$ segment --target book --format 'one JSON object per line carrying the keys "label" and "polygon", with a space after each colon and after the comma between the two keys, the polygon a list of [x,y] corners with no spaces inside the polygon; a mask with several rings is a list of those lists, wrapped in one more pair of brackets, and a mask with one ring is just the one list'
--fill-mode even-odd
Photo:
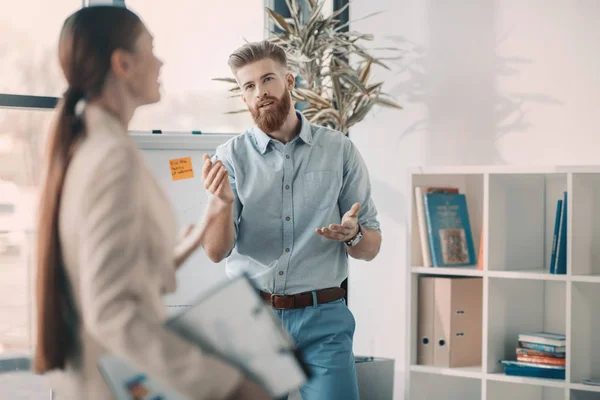
{"label": "book", "polygon": [[547,357],[537,356],[521,355],[517,355],[517,361],[530,363],[533,364],[544,364],[549,365],[566,366],[566,358]]}
{"label": "book", "polygon": [[567,240],[567,191],[563,192],[562,210],[560,220],[557,246],[555,267],[554,270],[550,270],[550,273],[555,274],[566,274],[566,266],[567,248],[566,244]]}
{"label": "book", "polygon": [[557,202],[554,230],[553,237],[551,252],[550,265],[549,269],[550,273],[554,273],[556,266],[556,255],[557,251],[558,239],[560,229],[560,225],[562,210],[562,206],[563,200],[560,198]]}
{"label": "book", "polygon": [[[282,327],[281,322],[273,310],[260,297],[257,289],[245,274],[224,283],[224,284],[208,294],[199,298],[190,305],[166,321],[167,328],[199,347],[207,354],[212,354],[239,368],[250,378],[262,386],[271,397],[278,398],[303,386],[309,377],[310,373],[291,337]],[[185,398],[175,396],[172,392],[142,372],[113,355],[108,355],[100,359],[98,366],[105,380],[118,400],[131,398],[131,388],[148,393],[143,399],[179,400]]]}
{"label": "book", "polygon": [[557,346],[547,345],[536,343],[521,341],[519,341],[519,346],[523,348],[541,351],[544,352],[548,352],[558,354],[564,354],[566,351],[566,346]]}
{"label": "book", "polygon": [[561,358],[565,358],[565,352],[552,352],[542,351],[520,347],[516,349],[516,351],[517,356],[521,355],[522,356],[533,356],[542,357]]}
{"label": "book", "polygon": [[419,230],[422,258],[424,267],[432,267],[430,248],[427,236],[427,230],[426,225],[424,208],[423,201],[423,191],[422,187],[418,186],[415,189],[415,203],[416,207],[417,219]]}
{"label": "book", "polygon": [[128,400],[132,399],[147,400],[190,400],[182,395],[156,381],[151,379],[145,374],[140,372],[118,357],[111,355],[105,355],[100,358],[99,363],[99,369],[101,374],[117,400]]}
{"label": "book", "polygon": [[426,193],[451,193],[458,194],[459,192],[458,188],[450,187],[435,187],[415,186],[415,204],[420,238],[422,258],[424,267],[432,267],[431,251],[428,236],[425,215],[423,195]]}
{"label": "book", "polygon": [[433,267],[476,266],[476,260],[471,229],[465,194],[431,193],[425,193],[424,198],[424,206]]}
{"label": "book", "polygon": [[509,360],[501,360],[500,362],[506,366],[507,365],[522,367],[527,368],[551,369],[562,370],[566,370],[565,366],[550,365],[540,364],[532,364],[524,362]]}
{"label": "book", "polygon": [[522,342],[526,342],[552,346],[559,347],[566,345],[566,336],[561,334],[552,333],[544,332],[530,332],[526,333],[519,334],[518,340]]}
{"label": "book", "polygon": [[564,366],[552,366],[533,364],[529,364],[517,361],[501,360],[500,362],[504,364],[504,370],[506,375],[529,377],[545,378],[550,379],[565,379],[565,372],[566,370]]}

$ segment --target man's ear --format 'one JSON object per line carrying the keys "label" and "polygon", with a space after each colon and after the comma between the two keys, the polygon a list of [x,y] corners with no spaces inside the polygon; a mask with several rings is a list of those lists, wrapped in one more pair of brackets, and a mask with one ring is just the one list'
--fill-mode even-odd
{"label": "man's ear", "polygon": [[111,68],[114,75],[118,78],[126,78],[130,74],[132,63],[131,56],[126,52],[117,48],[112,54],[110,59],[111,63]]}
{"label": "man's ear", "polygon": [[286,76],[287,86],[287,88],[290,92],[295,86],[295,78],[293,74],[289,73]]}

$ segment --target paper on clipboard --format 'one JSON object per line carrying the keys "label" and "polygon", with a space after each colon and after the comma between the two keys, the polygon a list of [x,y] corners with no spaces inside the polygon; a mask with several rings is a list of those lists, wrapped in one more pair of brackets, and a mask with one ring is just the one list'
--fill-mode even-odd
{"label": "paper on clipboard", "polygon": [[[271,397],[281,397],[302,386],[308,379],[309,373],[289,334],[281,328],[281,323],[275,313],[260,297],[255,287],[245,275],[241,275],[208,294],[167,321],[165,326],[189,341],[196,344],[206,352],[217,356],[235,365],[263,387]],[[118,400],[132,398],[127,392],[127,385],[140,374],[133,369],[122,366],[122,361],[115,361],[115,356],[107,356],[100,361],[99,367]],[[173,392],[169,392],[150,380],[146,380],[149,391],[154,397],[139,397],[143,399],[180,400],[186,399]],[[123,394],[130,397],[118,397],[116,393]]]}

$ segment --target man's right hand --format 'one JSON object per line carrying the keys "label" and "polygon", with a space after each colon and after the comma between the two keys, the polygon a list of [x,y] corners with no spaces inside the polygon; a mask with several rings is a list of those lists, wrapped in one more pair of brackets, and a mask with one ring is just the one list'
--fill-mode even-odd
{"label": "man's right hand", "polygon": [[221,161],[219,160],[213,163],[208,154],[204,154],[203,157],[204,163],[202,171],[202,177],[205,189],[209,191],[213,195],[222,201],[228,204],[234,203],[235,198],[230,183],[228,175],[228,171]]}

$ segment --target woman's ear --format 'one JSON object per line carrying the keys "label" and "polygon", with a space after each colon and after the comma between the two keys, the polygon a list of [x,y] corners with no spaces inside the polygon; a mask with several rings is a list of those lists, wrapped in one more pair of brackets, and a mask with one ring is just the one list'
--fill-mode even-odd
{"label": "woman's ear", "polygon": [[132,62],[129,54],[123,50],[117,49],[112,54],[110,59],[111,63],[111,68],[114,75],[118,78],[126,78],[129,74],[131,70]]}

